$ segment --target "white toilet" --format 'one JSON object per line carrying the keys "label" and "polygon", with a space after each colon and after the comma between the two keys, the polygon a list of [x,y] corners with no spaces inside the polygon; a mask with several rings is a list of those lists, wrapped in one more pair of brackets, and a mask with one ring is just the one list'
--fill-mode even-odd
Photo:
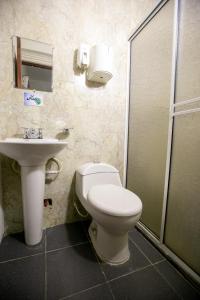
{"label": "white toilet", "polygon": [[134,226],[141,216],[142,208],[142,203],[138,196],[123,187],[122,186],[118,170],[112,166],[104,163],[88,163],[81,166],[76,172],[76,193],[80,201],[84,207],[92,217],[92,222],[89,228],[89,234],[93,245],[99,257],[104,261],[110,264],[117,265],[126,262],[130,256],[128,245],[128,231]]}

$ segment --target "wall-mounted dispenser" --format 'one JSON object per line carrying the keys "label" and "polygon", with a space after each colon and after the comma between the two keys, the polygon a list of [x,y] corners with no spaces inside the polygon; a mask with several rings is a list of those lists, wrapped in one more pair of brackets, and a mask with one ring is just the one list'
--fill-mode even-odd
{"label": "wall-mounted dispenser", "polygon": [[105,45],[101,44],[102,45],[97,45],[93,46],[90,50],[90,62],[89,67],[87,71],[87,80],[102,83],[106,83],[113,77],[111,68],[112,64],[112,59],[111,48]]}

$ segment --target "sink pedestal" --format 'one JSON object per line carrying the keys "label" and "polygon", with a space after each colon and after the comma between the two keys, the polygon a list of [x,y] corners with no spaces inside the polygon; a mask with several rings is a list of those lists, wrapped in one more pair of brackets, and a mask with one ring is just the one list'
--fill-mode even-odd
{"label": "sink pedestal", "polygon": [[22,196],[23,200],[24,229],[25,233],[25,240],[28,245],[36,245],[42,240],[43,214],[43,203],[45,183],[45,164],[47,160],[54,156],[67,146],[67,142],[56,140],[58,139],[32,139],[10,138],[4,140],[0,140],[0,153],[1,153],[13,159],[17,160],[21,167]]}
{"label": "sink pedestal", "polygon": [[41,165],[39,166],[21,166],[21,172],[22,192],[23,208],[24,224],[25,238],[26,244],[31,245],[35,245],[39,243],[42,238],[43,216],[43,201],[44,197],[45,179],[45,165]]}

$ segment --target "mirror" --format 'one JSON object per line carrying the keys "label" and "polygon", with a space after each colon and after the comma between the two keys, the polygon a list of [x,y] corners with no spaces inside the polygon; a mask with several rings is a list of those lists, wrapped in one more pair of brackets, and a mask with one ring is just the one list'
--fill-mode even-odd
{"label": "mirror", "polygon": [[35,90],[42,91],[52,92],[52,87],[53,57],[53,47],[48,44],[16,36],[13,39],[13,48],[14,82],[14,87],[18,88]]}

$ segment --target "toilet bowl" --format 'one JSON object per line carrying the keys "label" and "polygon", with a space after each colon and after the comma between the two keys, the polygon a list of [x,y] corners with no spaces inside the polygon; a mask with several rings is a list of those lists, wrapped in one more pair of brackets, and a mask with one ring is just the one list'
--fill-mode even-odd
{"label": "toilet bowl", "polygon": [[122,187],[122,186],[118,170],[112,166],[104,163],[88,163],[81,166],[76,172],[76,193],[80,201],[92,218],[91,224],[89,228],[89,234],[94,248],[98,256],[104,261],[110,264],[115,265],[121,264],[125,262],[129,259],[130,255],[128,244],[128,231],[135,226],[141,215],[142,209],[142,203],[139,197],[130,191]]}

